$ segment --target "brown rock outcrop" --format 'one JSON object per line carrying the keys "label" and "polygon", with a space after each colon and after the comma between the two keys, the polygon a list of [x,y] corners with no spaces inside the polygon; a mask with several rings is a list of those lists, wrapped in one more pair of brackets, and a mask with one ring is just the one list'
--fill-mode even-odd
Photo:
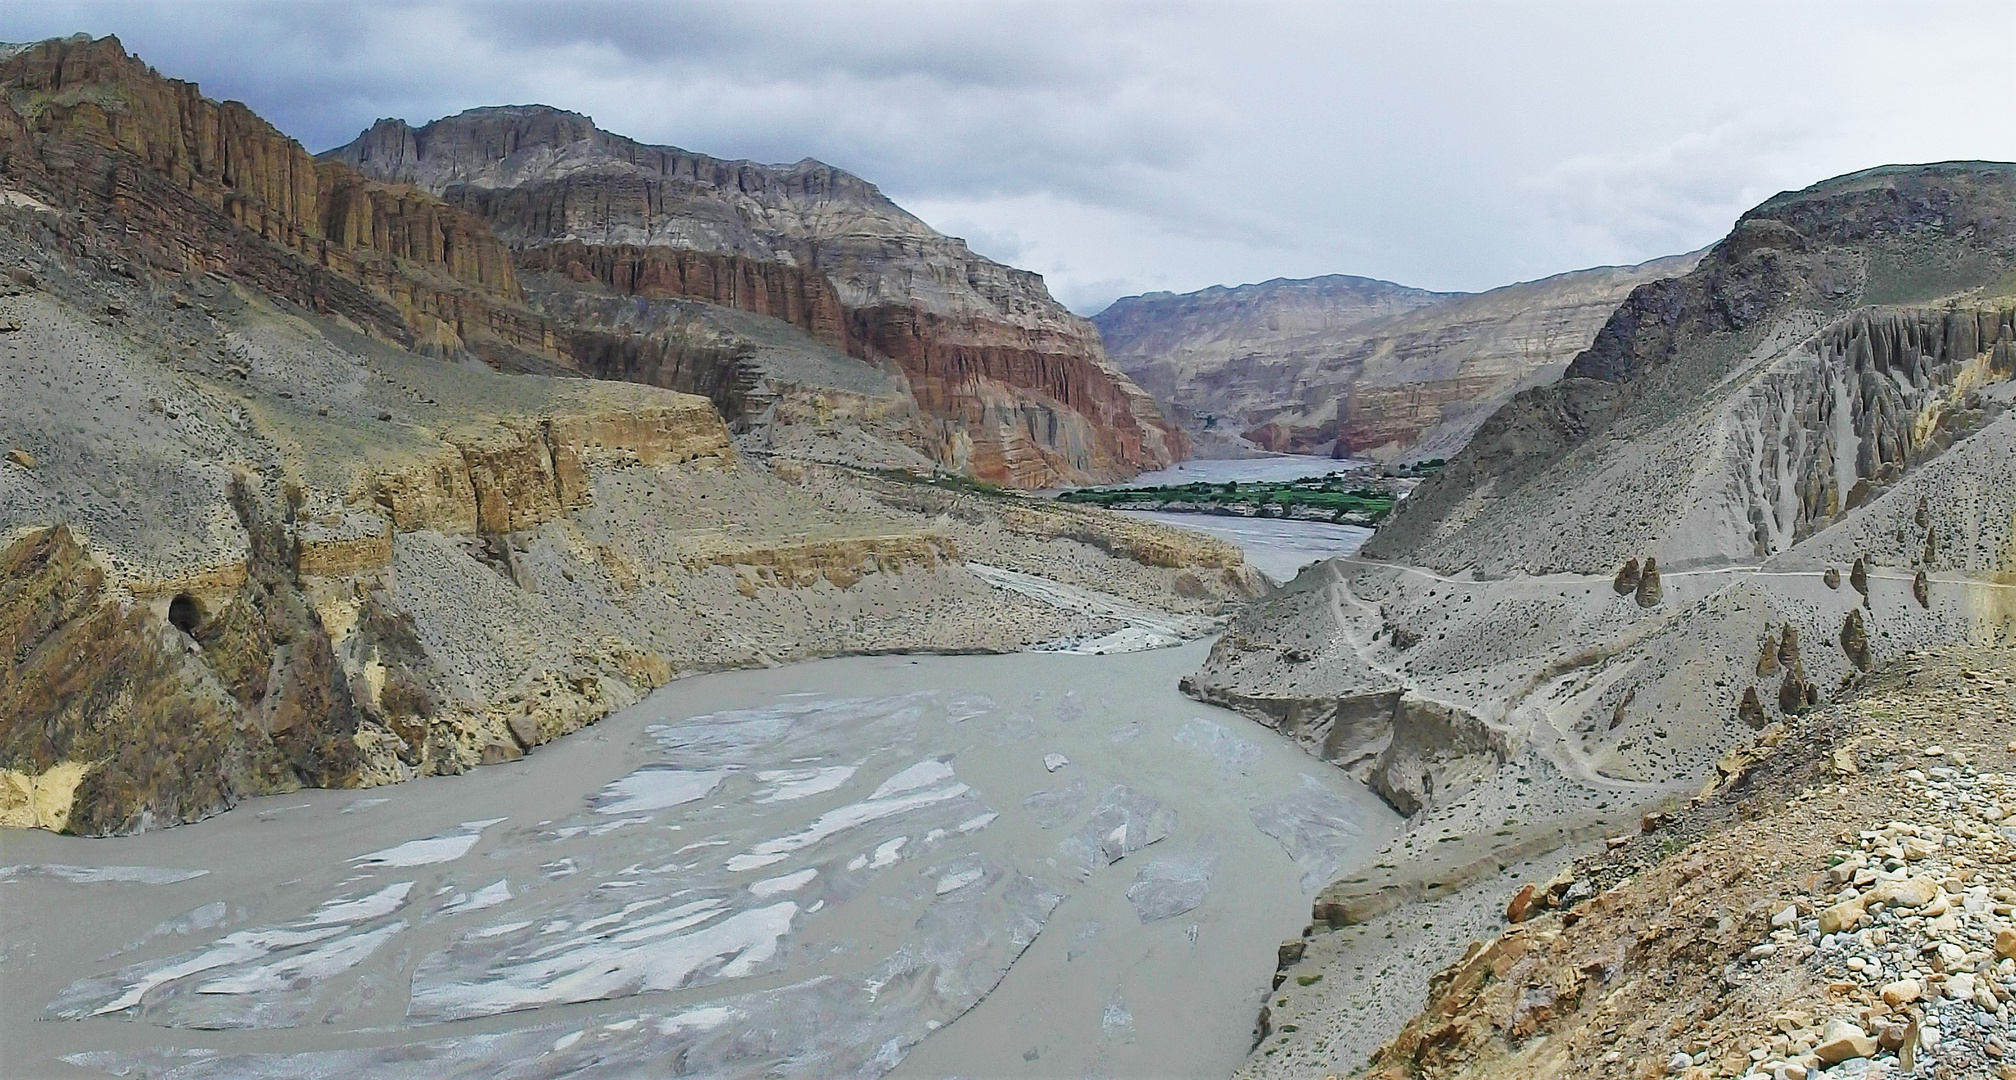
{"label": "brown rock outcrop", "polygon": [[1795,666],[1786,668],[1778,693],[1778,705],[1781,712],[1790,715],[1802,712],[1808,704],[1809,688],[1805,682],[1803,670]]}
{"label": "brown rock outcrop", "polygon": [[1760,730],[1769,724],[1769,717],[1764,708],[1755,686],[1747,687],[1738,707],[1738,716],[1747,726],[1754,730]]}
{"label": "brown rock outcrop", "polygon": [[309,785],[334,786],[353,779],[358,765],[355,706],[319,621],[300,595],[290,548],[247,490],[233,494],[253,541],[247,576],[237,589],[200,598],[181,593],[168,601],[172,620],[166,625],[148,607],[117,599],[102,571],[63,526],[28,533],[0,553],[0,627],[9,628],[8,663],[0,680],[0,767],[34,776],[67,766],[84,771],[66,806],[44,808],[39,822],[86,834],[108,834],[189,820],[225,809],[241,797]]}
{"label": "brown rock outcrop", "polygon": [[[551,355],[554,345],[548,325],[515,304],[519,294],[508,250],[480,219],[415,189],[373,181],[338,163],[321,162],[239,103],[210,101],[194,84],[161,77],[113,39],[79,37],[33,44],[0,63],[0,83],[12,100],[0,103],[0,127],[15,131],[5,171],[65,203],[83,203],[127,222],[154,247],[160,263],[185,271],[223,270],[314,309],[337,312],[405,342],[428,338],[459,344],[482,334],[510,348]],[[274,246],[250,243],[234,226]]]}
{"label": "brown rock outcrop", "polygon": [[1638,587],[1641,575],[1641,570],[1637,557],[1630,557],[1620,568],[1613,579],[1613,589],[1620,597],[1634,594]]}
{"label": "brown rock outcrop", "polygon": [[1640,607],[1647,608],[1655,607],[1663,602],[1663,585],[1656,558],[1647,556],[1635,592],[1635,600]]}
{"label": "brown rock outcrop", "polygon": [[452,534],[510,532],[530,528],[587,504],[587,464],[655,465],[731,455],[727,432],[718,415],[700,400],[689,398],[684,403],[511,421],[454,430],[444,435],[445,449],[410,466],[372,474],[362,482],[352,501],[382,507],[398,531],[430,529]]}
{"label": "brown rock outcrop", "polygon": [[[1777,633],[1767,629],[1755,669],[1757,677],[1766,678],[1775,675],[1780,669],[1780,663],[1778,658],[1779,640]],[[1795,629],[1788,625],[1787,630]]]}
{"label": "brown rock outcrop", "polygon": [[1873,666],[1866,629],[1861,607],[1851,609],[1843,624],[1840,636],[1840,642],[1844,653],[1858,670],[1868,671]]}
{"label": "brown rock outcrop", "polygon": [[859,177],[810,160],[786,167],[722,160],[670,147],[650,146],[602,131],[585,116],[532,106],[472,110],[416,129],[388,119],[328,155],[381,179],[414,183],[486,218],[520,253],[522,266],[628,293],[698,299],[777,317],[816,339],[872,364],[895,364],[904,372],[926,423],[909,440],[936,461],[980,478],[1020,487],[1121,478],[1177,460],[1187,452],[1187,438],[1161,417],[1152,400],[1105,360],[1096,329],[1054,303],[1038,276],[988,261],[908,214]]}

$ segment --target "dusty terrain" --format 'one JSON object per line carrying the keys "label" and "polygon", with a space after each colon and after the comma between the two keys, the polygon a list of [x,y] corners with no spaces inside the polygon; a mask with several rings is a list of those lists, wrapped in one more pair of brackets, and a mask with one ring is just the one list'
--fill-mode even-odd
{"label": "dusty terrain", "polygon": [[[2016,202],[2016,167],[1967,163],[1869,171],[1775,198],[1751,213],[1685,277],[1638,288],[1557,384],[1523,392],[1482,427],[1476,439],[1404,502],[1355,559],[1332,561],[1238,616],[1186,689],[1264,720],[1361,777],[1411,820],[1411,834],[1318,898],[1308,955],[1354,977],[1398,959],[1415,971],[1455,960],[1465,940],[1503,908],[1509,865],[1560,858],[1692,794],[1732,744],[1830,708],[1866,673],[1919,651],[2016,641],[2016,398],[2006,277],[2016,251],[2004,228],[1979,225]],[[1248,1064],[1259,1075],[1349,1070],[1418,1003],[1403,972],[1398,1006],[1339,987],[1302,996],[1294,1046]]]}
{"label": "dusty terrain", "polygon": [[2005,822],[2016,786],[2016,653],[1963,648],[1909,654],[1864,680],[1838,705],[1769,728],[1727,755],[1696,801],[1515,894],[1517,923],[1479,943],[1435,979],[1426,1011],[1376,1055],[1368,1075],[1384,1077],[1674,1075],[1689,1077],[1860,1075],[2002,1076],[2011,1073],[2010,999],[2016,996],[2016,858]]}

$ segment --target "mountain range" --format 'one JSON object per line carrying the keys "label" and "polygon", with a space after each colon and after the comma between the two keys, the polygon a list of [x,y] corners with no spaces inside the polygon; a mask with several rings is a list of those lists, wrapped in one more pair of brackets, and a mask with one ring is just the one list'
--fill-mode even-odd
{"label": "mountain range", "polygon": [[1457,450],[1488,414],[1519,390],[1554,380],[1590,341],[1616,304],[1639,284],[1688,271],[1698,257],[1698,253],[1652,260],[1636,266],[1592,268],[1473,294],[1432,292],[1378,280],[1342,275],[1122,298],[1093,317],[1115,362],[1206,442],[1241,441],[1266,450],[1391,460],[1445,457]]}

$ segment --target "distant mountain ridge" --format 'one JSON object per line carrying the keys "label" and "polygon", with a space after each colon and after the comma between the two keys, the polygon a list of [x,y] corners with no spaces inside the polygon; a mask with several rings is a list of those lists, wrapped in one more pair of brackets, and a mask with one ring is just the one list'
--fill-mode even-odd
{"label": "distant mountain ridge", "polygon": [[1267,449],[1346,456],[1445,456],[1459,446],[1490,411],[1518,389],[1557,377],[1614,308],[1639,283],[1686,271],[1697,256],[1683,254],[1635,266],[1591,268],[1475,294],[1434,292],[1347,274],[1122,298],[1094,317],[1113,361],[1170,409],[1204,432],[1240,436]]}

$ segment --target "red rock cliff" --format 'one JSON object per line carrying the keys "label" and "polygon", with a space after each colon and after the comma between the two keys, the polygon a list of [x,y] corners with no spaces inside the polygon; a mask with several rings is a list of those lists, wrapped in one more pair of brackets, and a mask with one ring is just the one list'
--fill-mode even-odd
{"label": "red rock cliff", "polygon": [[864,180],[810,159],[785,167],[721,160],[669,147],[648,146],[600,130],[586,117],[537,106],[473,110],[417,129],[385,120],[330,155],[381,179],[411,182],[486,217],[519,252],[521,268],[555,271],[625,292],[694,298],[782,318],[815,338],[871,363],[900,365],[927,420],[917,443],[939,461],[985,479],[1026,487],[1115,479],[1168,464],[1187,452],[1187,440],[1127,377],[1106,363],[1096,330],[1055,303],[1037,275],[989,261],[907,213]]}

